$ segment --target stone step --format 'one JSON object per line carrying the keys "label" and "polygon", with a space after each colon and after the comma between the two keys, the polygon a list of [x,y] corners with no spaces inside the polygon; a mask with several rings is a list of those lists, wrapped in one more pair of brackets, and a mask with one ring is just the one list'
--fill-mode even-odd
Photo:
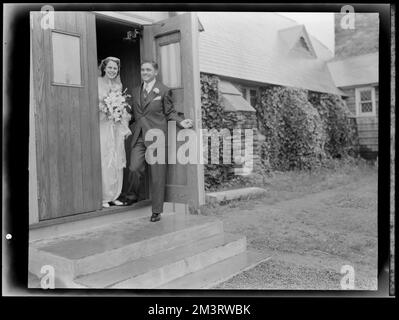
{"label": "stone step", "polygon": [[223,233],[216,235],[195,241],[191,241],[179,247],[161,252],[151,256],[138,259],[131,261],[120,266],[81,277],[76,278],[74,282],[89,288],[118,288],[131,289],[141,288],[150,289],[161,285],[189,273],[197,271],[219,261],[246,251],[246,237]]}
{"label": "stone step", "polygon": [[214,192],[210,192],[206,194],[206,201],[209,203],[217,203],[234,200],[247,199],[254,197],[257,197],[265,194],[268,192],[265,189],[256,187],[248,187],[246,188],[242,188],[230,190]]}
{"label": "stone step", "polygon": [[221,221],[215,218],[185,214],[175,214],[163,217],[161,221],[155,223],[149,222],[148,217],[119,223],[115,223],[83,233],[30,243],[29,250],[29,271],[38,276],[42,275],[40,271],[43,265],[50,265],[54,267],[56,277],[60,278],[66,285],[73,284],[73,279],[79,276],[115,267],[132,260],[151,255],[179,246],[189,241],[193,241],[223,233],[223,226]]}
{"label": "stone step", "polygon": [[209,289],[222,282],[223,282],[244,271],[254,267],[260,263],[270,259],[270,256],[263,253],[251,251],[247,251],[244,252],[211,265],[201,270],[194,273],[188,274],[175,280],[168,282],[156,288],[159,289]]}

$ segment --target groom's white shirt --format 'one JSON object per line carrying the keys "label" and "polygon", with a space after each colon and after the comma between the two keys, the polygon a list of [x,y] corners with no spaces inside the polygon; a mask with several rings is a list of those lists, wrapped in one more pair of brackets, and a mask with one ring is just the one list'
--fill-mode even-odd
{"label": "groom's white shirt", "polygon": [[144,82],[145,88],[145,89],[147,92],[147,94],[150,93],[156,81],[155,77],[151,82],[148,83]]}

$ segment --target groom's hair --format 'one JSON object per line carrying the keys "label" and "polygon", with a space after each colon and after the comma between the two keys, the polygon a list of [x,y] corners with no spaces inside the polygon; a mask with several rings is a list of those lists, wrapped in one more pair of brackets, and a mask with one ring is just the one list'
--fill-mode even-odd
{"label": "groom's hair", "polygon": [[151,64],[156,71],[160,68],[159,67],[158,64],[154,61],[150,60],[146,60],[142,62],[141,65],[142,66],[147,63]]}

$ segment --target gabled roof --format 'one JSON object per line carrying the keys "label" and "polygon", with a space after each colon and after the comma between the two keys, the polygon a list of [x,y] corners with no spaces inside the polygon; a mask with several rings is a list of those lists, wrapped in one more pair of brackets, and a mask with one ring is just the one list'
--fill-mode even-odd
{"label": "gabled roof", "polygon": [[332,76],[337,87],[342,87],[362,85],[375,83],[379,83],[378,65],[379,67],[379,55],[377,51],[376,53],[372,53],[358,56],[350,57],[342,60],[329,62],[328,65]]}
{"label": "gabled roof", "polygon": [[[223,76],[251,81],[306,89],[314,91],[338,94],[344,94],[335,86],[325,61],[334,57],[329,50],[313,37],[308,34],[305,27],[276,13],[257,12],[199,12],[198,16],[206,31],[200,33],[200,71]],[[316,56],[312,59],[298,55],[294,55],[287,51],[287,41],[297,39],[301,34],[305,34],[306,41],[310,43]],[[295,27],[292,32],[284,32],[284,29]],[[280,31],[287,34],[282,36]]]}
{"label": "gabled roof", "polygon": [[289,27],[278,31],[279,37],[283,40],[287,47],[288,51],[291,51],[296,48],[301,48],[304,43],[305,47],[303,49],[309,52],[312,57],[317,57],[316,53],[314,49],[304,25],[294,25],[296,26]]}

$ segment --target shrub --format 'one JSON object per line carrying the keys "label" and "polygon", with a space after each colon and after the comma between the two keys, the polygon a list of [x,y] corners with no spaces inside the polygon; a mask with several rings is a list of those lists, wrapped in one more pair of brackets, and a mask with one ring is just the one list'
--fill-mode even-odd
{"label": "shrub", "polygon": [[325,150],[328,155],[333,158],[339,158],[347,156],[349,152],[354,152],[353,147],[355,145],[356,131],[350,120],[349,111],[345,103],[340,96],[330,94],[311,92],[309,95],[309,100],[319,113],[323,124],[323,127],[327,135],[325,146]]}
{"label": "shrub", "polygon": [[264,148],[263,154],[268,153],[268,161],[272,169],[277,170],[304,169],[310,169],[321,164],[325,157],[324,145],[326,140],[326,136],[319,113],[308,100],[307,91],[299,89],[271,86],[261,89],[260,100],[256,107],[259,124],[259,128],[266,138],[266,140],[262,148]]}

